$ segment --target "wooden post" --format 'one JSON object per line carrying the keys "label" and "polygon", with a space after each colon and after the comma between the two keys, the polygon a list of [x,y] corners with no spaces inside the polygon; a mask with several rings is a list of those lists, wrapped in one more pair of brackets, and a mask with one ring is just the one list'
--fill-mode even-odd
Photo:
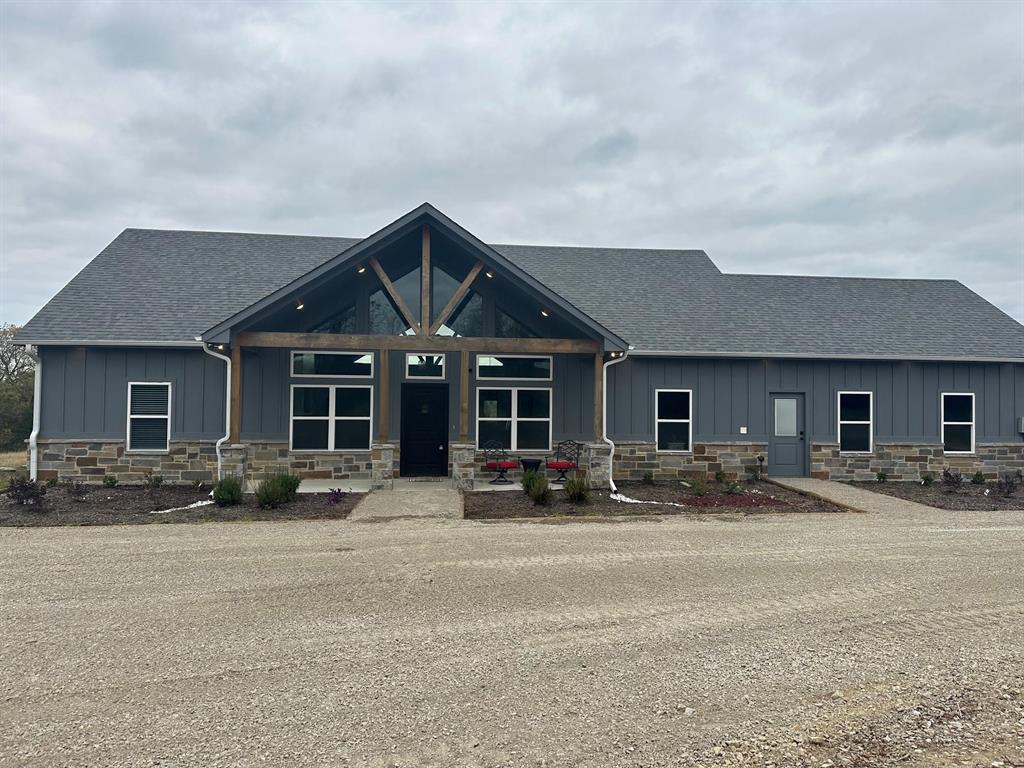
{"label": "wooden post", "polygon": [[230,409],[230,443],[236,445],[240,443],[241,405],[241,381],[242,375],[241,352],[241,346],[237,338],[231,349],[231,386]]}
{"label": "wooden post", "polygon": [[467,349],[461,352],[460,402],[460,442],[464,443],[468,442],[469,419],[470,359],[471,354]]}
{"label": "wooden post", "polygon": [[387,442],[389,435],[390,391],[390,384],[389,365],[390,351],[386,349],[378,350],[380,362],[379,368],[380,374],[380,390],[379,423],[377,441],[381,443]]}
{"label": "wooden post", "polygon": [[594,355],[594,434],[595,442],[602,442],[604,433],[604,410],[603,397],[604,391],[603,372],[603,354],[599,352]]}
{"label": "wooden post", "polygon": [[422,228],[422,246],[421,253],[422,257],[421,272],[421,326],[423,334],[427,334],[431,324],[431,308],[430,304],[431,292],[431,265],[430,230],[428,225],[424,224]]}

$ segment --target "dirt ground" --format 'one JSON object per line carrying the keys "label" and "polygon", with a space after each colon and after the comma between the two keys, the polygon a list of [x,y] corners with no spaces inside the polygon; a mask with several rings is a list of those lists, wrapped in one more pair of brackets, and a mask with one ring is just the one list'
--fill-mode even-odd
{"label": "dirt ground", "polygon": [[965,479],[957,489],[948,488],[938,481],[929,486],[923,485],[919,482],[859,482],[850,484],[869,490],[943,509],[956,510],[1024,510],[1024,484],[1018,483],[1014,493],[1008,496],[999,492],[995,481],[989,481],[983,485],[971,484],[969,478]]}
{"label": "dirt ground", "polygon": [[378,523],[345,521],[73,528],[0,528],[0,766],[644,766],[1005,766],[1024,763],[1024,557],[1024,512],[809,514],[666,516],[611,525],[418,520]]}
{"label": "dirt ground", "polygon": [[222,507],[215,504],[182,509],[196,503],[209,500],[210,487],[194,489],[190,486],[165,485],[152,489],[136,486],[119,486],[112,488],[96,485],[89,485],[73,491],[63,484],[47,488],[41,504],[17,504],[0,495],[0,526],[72,526],[245,521],[345,519],[364,494],[350,493],[332,500],[327,494],[299,494],[295,501],[274,509],[260,509],[253,494],[246,494],[240,504]]}
{"label": "dirt ground", "polygon": [[727,493],[724,486],[711,481],[703,495],[696,495],[692,489],[678,482],[662,480],[653,485],[641,483],[618,483],[618,493],[633,499],[668,503],[660,504],[629,504],[612,499],[608,490],[593,490],[587,502],[575,503],[570,501],[562,489],[553,489],[550,504],[538,506],[522,491],[480,491],[465,494],[465,519],[497,519],[567,517],[594,518],[612,516],[636,516],[723,513],[737,513],[750,514],[776,512],[843,512],[839,507],[766,482],[744,482],[736,486],[741,493]]}

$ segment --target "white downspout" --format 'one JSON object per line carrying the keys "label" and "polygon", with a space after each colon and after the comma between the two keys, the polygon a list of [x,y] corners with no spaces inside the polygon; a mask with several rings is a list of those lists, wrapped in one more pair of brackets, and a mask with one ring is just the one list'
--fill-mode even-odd
{"label": "white downspout", "polygon": [[38,348],[34,348],[30,345],[25,345],[25,351],[34,361],[33,417],[33,426],[28,440],[29,444],[29,471],[31,480],[37,480],[38,472],[38,439],[41,421],[41,380],[42,370],[41,359],[38,353]]}
{"label": "white downspout", "polygon": [[615,445],[608,435],[608,368],[613,365],[623,362],[629,354],[631,346],[619,357],[613,358],[603,364],[602,371],[603,380],[602,387],[602,441],[610,447],[609,458],[609,479],[610,489],[614,492],[618,490],[613,477]]}
{"label": "white downspout", "polygon": [[230,357],[216,352],[211,349],[208,344],[203,344],[203,350],[208,354],[225,362],[226,368],[225,405],[225,433],[222,437],[218,439],[215,445],[215,450],[217,458],[217,480],[222,479],[222,461],[221,450],[223,443],[230,438],[231,424],[231,396],[232,366]]}

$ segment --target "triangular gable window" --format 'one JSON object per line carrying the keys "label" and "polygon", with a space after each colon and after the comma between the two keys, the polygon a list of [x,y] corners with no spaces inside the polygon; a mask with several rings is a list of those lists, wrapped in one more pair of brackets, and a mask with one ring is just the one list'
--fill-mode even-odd
{"label": "triangular gable window", "polygon": [[442,336],[484,336],[484,310],[482,297],[474,292],[470,292],[465,300],[454,312],[446,324],[442,324],[436,333]]}
{"label": "triangular gable window", "polygon": [[311,332],[316,333],[351,334],[357,333],[356,314],[356,306],[352,304],[334,315],[326,319],[312,329]]}
{"label": "triangular gable window", "polygon": [[495,328],[496,336],[504,338],[535,338],[539,335],[498,307],[495,311]]}
{"label": "triangular gable window", "polygon": [[369,296],[369,325],[371,334],[388,335],[411,335],[416,332],[408,326],[384,289],[380,288]]}

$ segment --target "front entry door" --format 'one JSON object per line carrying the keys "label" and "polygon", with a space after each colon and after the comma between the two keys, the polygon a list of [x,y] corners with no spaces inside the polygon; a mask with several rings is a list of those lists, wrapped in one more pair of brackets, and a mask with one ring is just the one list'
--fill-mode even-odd
{"label": "front entry door", "polygon": [[783,477],[807,477],[807,446],[805,432],[804,396],[800,394],[780,393],[770,393],[770,431],[768,457],[768,476]]}
{"label": "front entry door", "polygon": [[402,383],[400,472],[403,477],[428,476],[446,476],[448,461],[448,385],[436,383]]}

